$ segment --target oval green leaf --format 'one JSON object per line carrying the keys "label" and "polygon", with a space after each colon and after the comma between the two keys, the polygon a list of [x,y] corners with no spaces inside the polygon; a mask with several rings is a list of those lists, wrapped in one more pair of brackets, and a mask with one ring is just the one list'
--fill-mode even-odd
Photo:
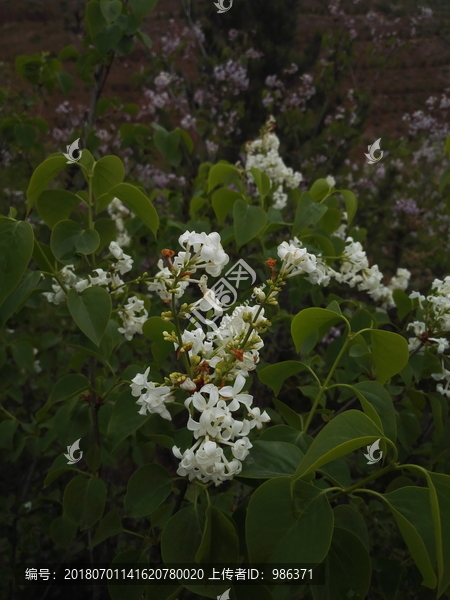
{"label": "oval green leaf", "polygon": [[67,302],[69,310],[75,322],[82,332],[95,344],[99,346],[108,324],[110,318],[112,306],[111,298],[109,294],[104,288],[93,286],[79,293],[73,288],[69,290],[67,297]]}
{"label": "oval green leaf", "polygon": [[34,235],[32,227],[27,221],[17,221],[4,217],[0,217],[0,306],[20,283],[30,261],[33,252],[34,242]]}
{"label": "oval green leaf", "polygon": [[172,490],[172,479],[169,473],[162,466],[155,464],[147,464],[137,470],[129,479],[127,489],[127,493],[124,500],[125,512],[125,517],[134,518],[141,518],[149,515],[159,507],[169,495]]}
{"label": "oval green leaf", "polygon": [[272,479],[262,484],[255,492],[249,502],[246,521],[246,538],[250,561],[256,563],[300,563],[304,562],[319,563],[326,557],[330,545],[333,528],[333,513],[325,494],[310,484],[299,480],[294,483],[291,490],[292,477],[281,477]]}
{"label": "oval green leaf", "polygon": [[92,254],[98,247],[100,243],[100,238],[98,233],[93,229],[89,229],[85,230],[81,225],[71,220],[64,220],[59,222],[55,225],[51,235],[51,248],[54,255],[60,262],[67,264],[72,264],[77,258],[79,254],[86,255]]}
{"label": "oval green leaf", "polygon": [[262,208],[248,205],[244,200],[238,199],[234,202],[233,213],[235,238],[238,249],[248,242],[250,241],[263,231],[267,222],[267,214]]}
{"label": "oval green leaf", "polygon": [[375,364],[377,374],[377,378],[382,385],[394,375],[398,373],[408,364],[409,356],[408,344],[405,338],[396,333],[377,329],[370,331],[372,347],[372,352]]}
{"label": "oval green leaf", "polygon": [[159,220],[157,212],[148,198],[137,188],[130,184],[122,183],[109,190],[111,194],[118,198],[140,218],[149,228],[155,236],[159,227]]}

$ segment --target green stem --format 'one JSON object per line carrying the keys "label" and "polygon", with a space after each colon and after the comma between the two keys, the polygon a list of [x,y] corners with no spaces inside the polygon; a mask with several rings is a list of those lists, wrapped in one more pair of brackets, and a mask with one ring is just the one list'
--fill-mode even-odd
{"label": "green stem", "polygon": [[327,389],[328,384],[336,369],[342,357],[346,350],[349,343],[353,337],[349,323],[346,319],[346,324],[349,330],[347,337],[333,365],[332,366],[324,383],[320,388],[318,394],[308,415],[303,431],[306,433],[308,429],[318,405],[324,393]]}
{"label": "green stem", "polygon": [[[174,320],[174,324],[179,346],[180,351],[181,351],[183,344],[179,322],[178,315],[176,311],[175,298],[174,292],[172,295],[172,299],[171,303],[172,307],[172,315]],[[183,361],[185,366],[186,372],[190,378],[192,375],[192,369],[189,358],[188,354],[186,352],[182,352]],[[177,281],[175,281],[176,286]]]}
{"label": "green stem", "polygon": [[[88,196],[88,213],[89,225],[89,229],[94,229],[93,214],[93,192],[92,188],[93,172],[88,175],[88,183],[89,187]],[[91,253],[92,261],[92,267],[95,267],[96,262],[95,259],[95,252]]]}
{"label": "green stem", "polygon": [[0,409],[2,409],[5,414],[11,419],[14,420],[18,420],[15,416],[10,413],[0,404]]}
{"label": "green stem", "polygon": [[132,535],[134,535],[143,539],[148,539],[147,537],[141,534],[139,534],[130,530],[126,529],[123,530],[123,531]]}
{"label": "green stem", "polygon": [[68,290],[62,280],[58,274],[53,268],[51,264],[48,260],[44,252],[41,252],[42,258],[44,259],[48,266],[50,271],[48,274],[50,274],[58,283],[67,296]]}
{"label": "green stem", "polygon": [[379,471],[367,477],[363,480],[353,485],[348,488],[344,489],[329,497],[329,501],[333,500],[342,495],[350,493],[360,488],[370,482],[393,470],[400,468],[397,464],[392,462],[388,465]]}

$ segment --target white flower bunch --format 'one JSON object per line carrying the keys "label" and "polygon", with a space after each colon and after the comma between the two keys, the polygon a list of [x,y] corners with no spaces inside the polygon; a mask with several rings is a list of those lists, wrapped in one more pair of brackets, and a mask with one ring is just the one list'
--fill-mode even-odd
{"label": "white flower bunch", "polygon": [[[117,262],[111,264],[109,272],[105,272],[103,269],[99,268],[92,270],[97,276],[88,275],[87,279],[79,278],[73,271],[75,265],[67,265],[61,269],[58,275],[64,286],[68,289],[73,288],[80,292],[91,286],[109,286],[111,293],[115,293],[114,290],[124,284],[118,275],[119,272],[122,275],[128,272],[132,269],[133,261],[130,256],[124,253],[117,242],[112,241],[109,246],[110,253],[117,259]],[[49,302],[58,305],[62,303],[66,298],[66,294],[58,282],[52,284],[53,292],[42,292]]]}
{"label": "white flower bunch", "polygon": [[135,216],[118,198],[114,198],[107,208],[107,211],[111,219],[115,222],[117,233],[117,243],[122,247],[127,246],[131,243],[131,239],[125,228],[124,222],[124,218]]}
{"label": "white flower bunch", "polygon": [[[128,303],[124,306],[124,310],[119,310],[118,314],[121,318],[123,322],[123,327],[118,328],[118,331],[123,334],[128,341],[130,341],[136,333],[142,334],[142,327],[148,317],[148,313],[144,306],[144,301],[139,299],[135,296],[128,298]],[[138,316],[139,312],[141,316]]]}
{"label": "white flower bunch", "polygon": [[[262,130],[261,137],[246,144],[247,157],[245,168],[247,172],[253,167],[257,168],[268,175],[272,182],[274,188],[273,192],[274,208],[281,210],[287,205],[287,195],[284,191],[284,186],[291,188],[297,188],[300,184],[303,178],[301,173],[292,171],[293,169],[286,166],[279,153],[280,140],[272,131],[273,125],[275,121],[271,115]],[[248,182],[254,182],[253,176],[249,171],[247,175]]]}
{"label": "white flower bunch", "polygon": [[[190,282],[201,283],[189,277],[199,269],[204,269],[209,275],[219,276],[223,268],[229,261],[229,256],[224,252],[219,234],[215,232],[210,234],[185,231],[179,238],[179,242],[184,250],[175,255],[174,251],[168,250],[162,252],[169,259],[171,269],[165,267],[162,258],[158,263],[159,272],[154,276],[154,281],[148,284],[148,291],[157,293],[163,301],[169,302],[173,293],[177,298],[182,296]],[[199,309],[204,310],[204,306]],[[205,292],[205,288],[201,291]]]}
{"label": "white flower bunch", "polygon": [[[359,291],[366,291],[373,299],[382,303],[381,308],[394,308],[393,293],[395,289],[406,290],[411,274],[407,269],[399,268],[387,286],[381,283],[383,276],[376,264],[370,268],[366,253],[359,242],[354,242],[353,238],[347,237],[344,251],[340,259],[340,268],[337,272],[320,257],[307,252],[302,246],[301,242],[295,237],[288,244],[284,242],[280,247],[279,254],[280,258],[286,258],[288,262],[288,268],[294,275],[304,272],[308,273],[308,279],[313,285],[317,283],[326,286],[332,278],[341,283],[347,283],[351,288],[356,286]],[[297,261],[299,273],[293,267],[293,261]],[[294,258],[294,247],[299,249]]]}
{"label": "white flower bunch", "polygon": [[133,396],[138,397],[137,404],[142,405],[138,412],[142,415],[148,414],[160,414],[161,417],[167,420],[171,420],[171,416],[165,405],[174,401],[174,397],[170,395],[171,388],[167,386],[157,386],[152,382],[147,381],[150,370],[149,366],[143,374],[137,374],[132,381],[131,387]]}
{"label": "white flower bunch", "polygon": [[437,384],[436,388],[437,392],[438,392],[450,399],[450,370],[445,369],[443,365],[443,369],[442,373],[438,373],[432,374],[433,379],[438,380],[445,380],[445,386],[441,383]]}
{"label": "white flower bunch", "polygon": [[418,298],[419,306],[424,309],[424,317],[425,321],[416,321],[409,323],[408,328],[414,330],[414,337],[408,339],[410,351],[415,351],[419,350],[423,352],[422,345],[424,343],[435,342],[438,354],[443,354],[446,350],[450,348],[450,344],[447,338],[442,336],[450,332],[450,276],[446,276],[444,280],[435,279],[432,284],[432,289],[430,294],[426,297],[417,292],[413,292],[408,296],[412,299]]}
{"label": "white flower bunch", "polygon": [[[106,287],[112,295],[122,294],[120,288],[125,284],[120,277],[132,269],[133,261],[129,255],[125,254],[119,244],[114,241],[109,244],[109,251],[116,260],[110,266],[109,270],[105,271],[101,268],[92,269],[95,275],[90,275],[86,278],[80,278],[74,272],[74,265],[67,265],[58,273],[58,277],[67,290],[73,288],[79,293],[92,286]],[[123,326],[117,330],[124,334],[127,340],[131,340],[135,333],[142,333],[142,325],[148,317],[148,313],[145,309],[143,301],[133,295],[123,309],[118,312],[123,322]],[[54,292],[42,292],[49,302],[58,305],[65,301],[67,295],[57,281],[51,285]]]}
{"label": "white flower bunch", "polygon": [[[212,384],[207,384],[185,401],[185,406],[198,412],[198,421],[189,416],[187,427],[192,432],[196,441],[193,446],[182,453],[177,446],[172,447],[174,455],[181,460],[177,473],[182,476],[188,476],[191,481],[196,478],[204,482],[212,481],[217,485],[240,473],[242,469],[242,462],[247,456],[252,445],[247,436],[253,427],[261,428],[264,423],[271,420],[265,410],[262,414],[259,408],[252,406],[253,396],[241,392],[245,384],[245,379],[241,374],[236,377],[233,386],[226,386],[219,388]],[[245,406],[245,412],[252,420],[243,419],[242,421],[235,419],[232,413],[237,411],[241,406]],[[226,457],[223,446],[230,448],[230,460]]]}

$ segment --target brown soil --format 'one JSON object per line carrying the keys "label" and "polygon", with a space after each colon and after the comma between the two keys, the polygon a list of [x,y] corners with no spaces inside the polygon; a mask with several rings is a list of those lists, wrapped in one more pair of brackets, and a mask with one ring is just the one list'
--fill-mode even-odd
{"label": "brown soil", "polygon": [[[439,29],[444,19],[450,19],[450,6],[435,0],[435,13],[421,29],[421,37],[415,39],[404,48],[393,52],[392,58],[396,64],[384,68],[380,77],[376,79],[376,70],[360,64],[353,73],[354,81],[357,85],[370,89],[373,101],[365,130],[365,139],[372,140],[387,132],[392,136],[403,135],[406,130],[401,116],[405,113],[426,108],[425,101],[430,95],[438,95],[446,89],[450,80],[450,43],[441,37]],[[81,35],[76,32],[77,14],[82,16],[85,3],[81,0],[16,0],[9,2],[2,0],[0,4],[0,58],[7,65],[13,65],[16,56],[46,50],[55,54],[68,43],[81,49]],[[145,63],[146,55],[142,47],[137,47],[130,56],[114,63],[105,90],[105,96],[117,95],[127,101],[137,100],[137,91],[129,76]],[[324,5],[318,0],[303,3],[304,13],[299,21],[299,48],[311,36],[315,29],[335,29],[339,25],[332,16],[323,14]],[[157,45],[158,38],[164,34],[166,21],[171,17],[185,25],[185,17],[178,0],[161,0],[152,18],[148,18],[143,28]],[[68,97],[57,90],[50,96],[46,105],[40,108],[42,116],[52,123],[54,107],[64,100],[88,105],[90,91],[88,86],[77,79],[77,85]],[[362,57],[366,55],[370,35],[369,30],[364,38],[364,33],[356,40],[356,49]],[[354,15],[363,26],[367,25],[365,14]],[[17,76],[13,76],[13,84],[16,89],[24,85]],[[233,10],[238,10],[238,0],[234,1]],[[202,3],[214,0],[197,0]],[[405,26],[403,20],[398,29]]]}

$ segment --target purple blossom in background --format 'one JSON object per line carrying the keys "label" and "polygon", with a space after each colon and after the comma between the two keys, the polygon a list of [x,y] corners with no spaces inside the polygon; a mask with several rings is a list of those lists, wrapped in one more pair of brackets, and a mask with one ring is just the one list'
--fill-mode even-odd
{"label": "purple blossom in background", "polygon": [[228,81],[234,85],[234,93],[235,95],[242,91],[248,89],[249,84],[249,80],[247,76],[247,70],[241,62],[229,59],[225,65],[217,65],[214,69],[214,77],[219,81],[225,82]]}
{"label": "purple blossom in background", "polygon": [[403,212],[409,215],[416,216],[420,214],[420,210],[415,201],[411,199],[406,200],[402,199],[401,200],[397,200],[393,209],[396,212]]}

